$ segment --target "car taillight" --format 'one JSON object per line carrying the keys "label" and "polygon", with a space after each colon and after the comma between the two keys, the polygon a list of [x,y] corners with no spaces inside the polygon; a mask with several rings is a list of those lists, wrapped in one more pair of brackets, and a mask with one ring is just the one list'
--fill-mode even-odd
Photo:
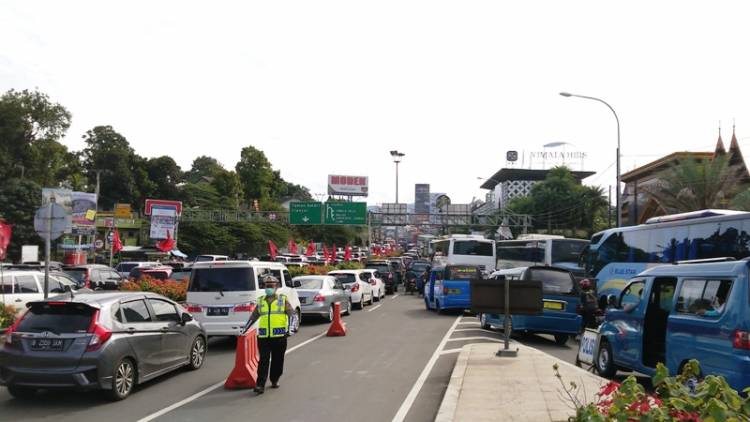
{"label": "car taillight", "polygon": [[251,302],[247,303],[245,303],[236,305],[233,309],[234,312],[253,312],[255,308],[255,304]]}
{"label": "car taillight", "polygon": [[201,313],[203,310],[201,306],[199,305],[191,304],[187,304],[186,306],[186,310],[190,313]]}
{"label": "car taillight", "polygon": [[359,284],[356,283],[352,286],[351,291],[352,292],[357,292],[359,289]]}
{"label": "car taillight", "polygon": [[24,312],[5,332],[5,341],[6,345],[11,345],[12,343],[12,334],[16,331],[18,326],[24,318],[26,316],[26,312]]}
{"label": "car taillight", "polygon": [[389,273],[388,276],[389,280],[393,278],[393,274],[391,273]]}
{"label": "car taillight", "polygon": [[733,340],[733,347],[737,349],[741,349],[750,350],[750,332],[747,331],[735,330]]}
{"label": "car taillight", "polygon": [[319,294],[318,294],[314,297],[313,301],[316,302],[323,302],[325,301],[325,297],[323,295]]}
{"label": "car taillight", "polygon": [[376,284],[377,284],[375,279],[371,279],[369,282],[371,285],[376,286]]}
{"label": "car taillight", "polygon": [[443,293],[444,295],[448,295],[449,293],[449,289],[446,287],[443,288]]}
{"label": "car taillight", "polygon": [[99,349],[102,345],[108,341],[113,332],[98,323],[99,311],[100,310],[96,310],[94,314],[90,325],[88,331],[92,336],[87,347],[86,351],[95,351]]}

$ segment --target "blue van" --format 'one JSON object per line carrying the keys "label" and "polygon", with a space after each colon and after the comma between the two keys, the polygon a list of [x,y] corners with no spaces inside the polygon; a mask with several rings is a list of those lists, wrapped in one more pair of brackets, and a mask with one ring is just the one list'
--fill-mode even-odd
{"label": "blue van", "polygon": [[685,263],[677,265],[666,265],[650,268],[631,279],[619,296],[609,298],[614,306],[606,312],[605,320],[600,329],[600,345],[595,357],[596,370],[603,376],[612,377],[618,369],[635,371],[653,376],[657,362],[665,363],[671,374],[681,372],[683,365],[691,359],[699,360],[704,375],[722,375],[732,387],[740,391],[750,385],[750,293],[748,283],[750,260],[709,263]]}
{"label": "blue van", "polygon": [[470,279],[481,279],[482,275],[478,266],[472,265],[449,265],[444,267],[442,266],[432,268],[429,275],[429,278],[424,288],[424,294],[425,306],[427,310],[435,310],[439,313],[447,309],[468,309],[471,307],[470,296]]}
{"label": "blue van", "polygon": [[[558,345],[564,345],[570,336],[574,336],[580,333],[582,325],[582,317],[579,312],[580,304],[580,291],[573,275],[570,271],[561,268],[542,266],[530,266],[496,271],[489,277],[493,279],[520,280],[537,280],[542,281],[543,289],[543,315],[511,315],[511,331],[546,334],[553,335]],[[482,328],[489,329],[492,325],[503,326],[504,322],[504,316],[495,314],[478,314]]]}

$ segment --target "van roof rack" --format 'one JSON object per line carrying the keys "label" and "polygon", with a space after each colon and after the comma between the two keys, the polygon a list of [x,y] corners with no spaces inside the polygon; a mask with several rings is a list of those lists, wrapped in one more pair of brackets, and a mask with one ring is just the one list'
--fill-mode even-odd
{"label": "van roof rack", "polygon": [[709,263],[722,262],[735,261],[736,259],[732,257],[718,257],[716,258],[697,259],[691,260],[683,260],[675,261],[674,265],[689,264],[694,264]]}

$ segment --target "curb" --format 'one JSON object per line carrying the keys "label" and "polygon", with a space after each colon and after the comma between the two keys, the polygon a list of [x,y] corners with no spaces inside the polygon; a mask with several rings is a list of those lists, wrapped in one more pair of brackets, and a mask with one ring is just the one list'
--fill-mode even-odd
{"label": "curb", "polygon": [[471,344],[462,347],[462,349],[458,357],[451,375],[450,381],[443,398],[434,422],[452,422],[455,416],[466,370],[467,369],[470,352]]}

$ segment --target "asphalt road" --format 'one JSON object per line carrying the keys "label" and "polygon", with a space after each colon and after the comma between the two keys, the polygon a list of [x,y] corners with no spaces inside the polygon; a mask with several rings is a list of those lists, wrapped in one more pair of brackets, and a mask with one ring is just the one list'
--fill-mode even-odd
{"label": "asphalt road", "polygon": [[[0,388],[0,420],[108,421],[230,421],[245,420],[308,421],[338,420],[377,421],[432,421],[436,415],[459,351],[463,345],[481,342],[496,342],[500,348],[501,332],[480,330],[476,317],[459,313],[440,315],[425,310],[420,297],[397,295],[345,317],[347,336],[330,338],[320,335],[326,331],[328,323],[306,319],[299,333],[290,338],[284,376],[279,390],[267,388],[264,395],[258,396],[249,390],[223,390],[222,383],[233,367],[235,342],[225,338],[214,338],[209,341],[209,353],[204,367],[197,371],[178,371],[140,386],[127,400],[112,403],[95,391],[84,393],[55,391],[41,392],[31,403],[13,399],[4,388]],[[550,336],[521,336],[517,340],[573,363],[578,344],[571,340],[565,347],[556,346]]]}

